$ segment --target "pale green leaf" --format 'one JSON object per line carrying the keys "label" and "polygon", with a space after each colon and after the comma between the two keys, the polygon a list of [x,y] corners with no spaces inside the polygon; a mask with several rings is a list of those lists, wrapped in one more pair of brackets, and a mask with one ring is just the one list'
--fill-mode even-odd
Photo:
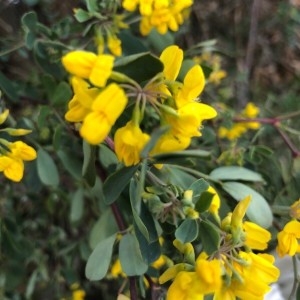
{"label": "pale green leaf", "polygon": [[93,251],[89,257],[86,266],[85,270],[85,274],[88,279],[93,281],[96,280],[100,280],[106,276],[111,260],[113,249],[114,244],[116,239],[116,234],[113,234],[113,235],[98,243],[98,244]]}
{"label": "pale green leaf", "polygon": [[122,268],[122,269],[126,275],[131,276],[135,276],[142,275],[147,271],[148,267],[148,266],[144,261],[142,257],[141,253],[137,239],[133,234],[129,233],[126,233],[122,238],[119,245],[119,256]]}
{"label": "pale green leaf", "polygon": [[175,237],[184,244],[190,242],[194,241],[197,238],[198,234],[198,225],[196,220],[188,218],[184,220],[176,230],[175,233]]}
{"label": "pale green leaf", "polygon": [[262,182],[264,181],[261,175],[261,174],[258,173],[240,166],[224,166],[213,170],[210,174],[209,176],[216,180],[241,180],[245,181]]}
{"label": "pale green leaf", "polygon": [[246,214],[252,222],[256,223],[262,227],[266,228],[271,227],[273,219],[273,215],[270,207],[265,198],[260,194],[253,189],[246,185],[238,182],[227,182],[222,185],[223,189],[232,196],[235,200],[239,201],[250,195],[251,197],[251,201]]}
{"label": "pale green leaf", "polygon": [[53,159],[49,154],[49,153],[44,150],[40,147],[37,152],[37,169],[39,177],[42,183],[46,185],[53,186],[57,186],[59,183],[59,174],[55,163]]}

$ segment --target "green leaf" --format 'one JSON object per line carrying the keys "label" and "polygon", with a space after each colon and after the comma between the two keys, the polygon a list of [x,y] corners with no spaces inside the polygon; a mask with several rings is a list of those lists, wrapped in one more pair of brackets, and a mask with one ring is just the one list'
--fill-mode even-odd
{"label": "green leaf", "polygon": [[41,148],[39,148],[37,152],[37,168],[39,177],[42,183],[46,185],[53,186],[58,186],[59,182],[59,174],[55,163],[54,162],[53,158],[49,155],[50,154]]}
{"label": "green leaf", "polygon": [[161,61],[155,56],[149,53],[138,53],[140,54],[135,54],[118,59],[115,64],[114,70],[117,72],[123,73],[139,83],[143,82],[152,78],[163,70],[163,65]]}
{"label": "green leaf", "polygon": [[195,209],[200,213],[207,211],[210,206],[211,203],[214,196],[215,195],[209,192],[205,191],[201,194],[201,195],[197,202],[196,201]]}
{"label": "green leaf", "polygon": [[175,237],[182,243],[186,243],[194,241],[197,238],[198,234],[198,225],[197,220],[188,218],[182,222],[176,230],[175,233]]}
{"label": "green leaf", "polygon": [[262,182],[264,181],[261,175],[261,174],[245,168],[237,166],[224,166],[213,170],[213,171],[208,175],[214,179],[219,180],[241,180],[245,181]]}
{"label": "green leaf", "polygon": [[70,219],[70,221],[73,223],[80,221],[81,217],[82,218],[84,210],[84,192],[82,188],[79,188],[71,197]]}
{"label": "green leaf", "polygon": [[17,102],[19,99],[16,88],[13,83],[14,82],[10,81],[0,70],[0,88],[7,97],[14,102]]}
{"label": "green leaf", "polygon": [[67,102],[71,99],[73,93],[69,85],[65,82],[60,82],[56,87],[52,96],[50,100],[51,100],[51,103],[55,106],[65,106]]}
{"label": "green leaf", "polygon": [[100,144],[99,149],[99,159],[101,163],[105,168],[109,168],[110,166],[114,166],[118,164],[118,160],[116,155],[110,148],[103,144]]}
{"label": "green leaf", "polygon": [[73,152],[69,150],[63,149],[57,151],[57,155],[62,163],[64,167],[69,173],[72,176],[76,179],[78,180],[82,179],[81,170],[81,162],[74,156],[74,152]]}
{"label": "green leaf", "polygon": [[[147,228],[141,219],[138,213],[140,204],[140,200],[141,200],[138,194],[138,187],[136,181],[133,179],[131,179],[130,182],[129,195],[130,193],[130,200],[132,212],[134,219],[136,225],[147,240],[148,242],[149,240],[149,234]],[[137,208],[137,204],[138,206],[138,211]]]}
{"label": "green leaf", "polygon": [[122,269],[127,276],[135,276],[142,275],[147,271],[148,267],[148,266],[144,261],[142,257],[141,253],[137,239],[133,234],[129,233],[126,233],[121,239],[119,246],[119,256],[122,268]]}
{"label": "green leaf", "polygon": [[80,8],[76,9],[75,10],[74,17],[75,17],[77,21],[81,23],[85,22],[89,20],[93,17],[90,13]]}
{"label": "green leaf", "polygon": [[31,11],[24,14],[21,20],[22,25],[26,27],[29,31],[33,31],[34,32],[36,28],[38,22],[37,15],[34,11]]}
{"label": "green leaf", "polygon": [[166,153],[165,153],[154,155],[153,154],[152,159],[154,159],[155,163],[171,164],[175,164],[182,165],[183,158],[184,159],[189,159],[194,158],[203,159],[209,159],[211,156],[211,152],[199,149],[198,149],[196,150],[189,150]]}
{"label": "green leaf", "polygon": [[63,70],[62,65],[57,62],[59,61],[53,61],[53,51],[57,52],[58,50],[58,45],[52,43],[48,41],[37,40],[34,44],[33,51],[35,61],[44,72],[49,74],[53,76],[59,80],[63,79],[64,74],[65,76],[65,71]]}
{"label": "green leaf", "polygon": [[232,196],[235,200],[239,201],[243,199],[249,195],[251,195],[251,201],[246,214],[252,222],[256,223],[262,227],[267,228],[271,226],[273,219],[273,215],[270,207],[265,198],[260,194],[253,189],[246,185],[238,182],[225,182],[222,186],[223,189]]}
{"label": "green leaf", "polygon": [[158,129],[153,132],[149,141],[145,146],[141,152],[140,156],[142,157],[140,158],[146,158],[157,142],[159,138],[169,130],[169,126],[165,126]]}
{"label": "green leaf", "polygon": [[157,235],[156,236],[156,240],[151,240],[151,242],[147,241],[147,240],[143,234],[142,234],[137,226],[134,226],[135,230],[135,232],[139,245],[140,249],[143,259],[148,265],[158,259],[161,254],[161,248]]}
{"label": "green leaf", "polygon": [[96,176],[95,160],[96,154],[96,146],[93,146],[84,141],[83,142],[83,151],[84,157],[82,169],[82,175],[89,185],[92,186],[95,184]]}
{"label": "green leaf", "polygon": [[118,198],[137,170],[139,166],[135,165],[136,166],[128,167],[124,167],[118,170],[109,176],[104,183],[103,187],[104,197],[104,202],[108,205],[112,204]]}
{"label": "green leaf", "polygon": [[206,221],[202,221],[199,225],[199,236],[201,240],[203,248],[203,249],[208,255],[212,254],[218,250],[219,249],[220,241],[220,237],[219,233],[214,225]]}
{"label": "green leaf", "polygon": [[188,190],[192,190],[193,192],[193,202],[196,203],[203,192],[207,190],[209,188],[209,184],[202,178],[193,182],[187,189]]}
{"label": "green leaf", "polygon": [[89,12],[94,12],[98,11],[98,0],[86,0],[86,2],[87,8]]}
{"label": "green leaf", "polygon": [[98,244],[93,251],[89,257],[86,265],[85,272],[86,277],[91,281],[100,280],[105,277],[106,274],[108,270],[111,260],[113,249],[114,244],[116,239],[116,234],[113,234],[113,235],[98,243]]}
{"label": "green leaf", "polygon": [[130,30],[121,30],[119,34],[119,39],[121,40],[122,44],[122,52],[124,56],[145,52],[148,50],[146,46],[142,43],[140,39],[133,35]]}
{"label": "green leaf", "polygon": [[112,212],[111,209],[106,209],[101,215],[97,221],[96,221],[91,230],[89,238],[89,244],[92,249],[94,249],[99,242],[118,232],[118,227]]}
{"label": "green leaf", "polygon": [[156,52],[160,53],[167,47],[174,44],[175,43],[174,36],[174,35],[169,32],[163,35],[159,34],[156,30],[152,30],[147,37],[148,42],[150,43],[153,48],[155,48]]}

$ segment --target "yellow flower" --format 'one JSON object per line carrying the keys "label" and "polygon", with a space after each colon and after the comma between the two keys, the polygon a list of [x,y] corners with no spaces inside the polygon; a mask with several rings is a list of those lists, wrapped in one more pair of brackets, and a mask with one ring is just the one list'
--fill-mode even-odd
{"label": "yellow flower", "polygon": [[73,75],[86,79],[89,79],[91,83],[99,87],[105,87],[107,80],[111,74],[114,62],[114,56],[106,54],[102,54],[96,55],[95,53],[86,51],[77,50],[70,52],[63,56],[62,61],[63,65],[67,71]]}
{"label": "yellow flower", "polygon": [[270,290],[270,284],[274,282],[278,279],[280,273],[278,268],[273,265],[275,259],[272,255],[266,254],[255,254],[251,252],[248,253],[240,251],[238,256],[245,262],[242,264],[234,263],[234,267],[241,277],[242,281],[235,279],[232,280],[231,284],[231,288],[236,296],[242,299],[250,299],[259,300],[263,299],[264,295]]}
{"label": "yellow flower", "polygon": [[24,161],[30,161],[35,159],[37,155],[35,149],[29,146],[21,141],[16,141],[18,142],[8,143],[8,146],[11,152],[8,152],[4,155],[0,156],[0,172],[4,173],[5,177],[15,182],[19,182],[23,178],[24,168]]}
{"label": "yellow flower", "polygon": [[131,121],[123,127],[119,128],[116,132],[114,137],[115,147],[115,151],[117,156],[120,161],[124,163],[125,166],[137,165],[140,161],[140,154],[147,142],[149,141],[150,137],[149,135],[142,132],[140,128]]}
{"label": "yellow flower", "polygon": [[286,255],[294,256],[295,254],[300,252],[300,248],[298,239],[300,239],[300,223],[296,220],[292,220],[286,224],[281,232],[279,232],[277,236],[278,242],[277,248],[276,249],[279,256],[282,257]]}
{"label": "yellow flower", "polygon": [[200,254],[196,261],[196,272],[198,276],[198,288],[201,289],[202,293],[207,294],[213,293],[217,291],[221,288],[222,284],[222,272],[221,265],[220,261],[216,259],[208,260],[204,257],[206,256]]}
{"label": "yellow flower", "polygon": [[243,219],[246,213],[246,211],[249,205],[251,200],[251,196],[247,196],[247,197],[240,201],[236,206],[232,213],[231,218],[231,231],[234,243],[239,243],[244,240],[243,221]]}
{"label": "yellow flower", "polygon": [[114,278],[118,278],[120,276],[125,278],[126,276],[127,275],[123,272],[122,267],[120,261],[120,259],[117,259],[114,263],[111,268],[110,275]]}
{"label": "yellow flower", "polygon": [[90,88],[89,84],[84,80],[78,77],[72,77],[71,82],[74,91],[74,95],[68,105],[68,110],[65,115],[65,119],[70,122],[82,122],[83,120],[91,110],[92,103],[99,93],[99,90],[96,88]]}
{"label": "yellow flower", "polygon": [[95,53],[86,51],[76,50],[78,51],[72,51],[68,53],[62,57],[62,62],[64,67],[67,71],[73,75],[83,78],[88,79],[90,75],[92,69],[97,59],[97,55]]}
{"label": "yellow flower", "polygon": [[177,275],[174,281],[169,288],[167,294],[167,300],[203,300],[204,298],[204,294],[199,291],[198,284],[198,277],[196,273],[197,272],[188,272],[182,271],[177,274]]}
{"label": "yellow flower", "polygon": [[177,108],[179,108],[190,102],[195,101],[199,95],[200,95],[204,88],[205,84],[205,79],[204,74],[202,69],[199,65],[195,65],[189,70],[185,76],[182,88],[179,91],[177,95],[175,95],[175,99]]}
{"label": "yellow flower", "polygon": [[86,295],[85,291],[81,289],[79,289],[72,292],[72,300],[83,300],[85,299],[85,295]]}
{"label": "yellow flower", "polygon": [[290,206],[290,213],[289,213],[292,218],[299,219],[300,217],[300,199],[296,201]]}
{"label": "yellow flower", "polygon": [[7,109],[5,109],[0,115],[0,125],[4,123],[6,120],[9,114],[9,110]]}
{"label": "yellow flower", "polygon": [[128,100],[123,90],[116,84],[112,83],[105,89],[99,94],[92,104],[91,111],[85,118],[82,125],[80,129],[80,133],[83,138],[89,143],[95,145],[100,143],[106,138],[115,122],[125,108]]}
{"label": "yellow flower", "polygon": [[183,51],[177,46],[175,44],[164,49],[160,56],[160,60],[163,62],[164,68],[163,73],[166,79],[169,80],[175,80],[177,77],[179,73],[181,66],[183,58]]}
{"label": "yellow flower", "polygon": [[252,249],[259,250],[264,250],[267,248],[268,244],[267,244],[271,238],[271,233],[265,229],[258,225],[252,222],[247,221],[243,223],[243,228],[246,234],[246,236],[245,245]]}
{"label": "yellow flower", "polygon": [[208,210],[210,213],[216,216],[218,216],[218,214],[220,206],[220,198],[215,189],[211,186],[208,187],[207,192],[214,194],[212,201]]}
{"label": "yellow flower", "polygon": [[171,152],[184,150],[185,149],[190,145],[191,139],[190,137],[182,136],[176,136],[171,132],[167,132],[167,133],[163,135],[160,137],[152,151],[150,152],[151,156],[157,154]]}
{"label": "yellow flower", "polygon": [[199,129],[202,124],[202,121],[213,118],[217,115],[216,111],[211,106],[201,103],[193,102],[185,105],[178,109],[177,114],[179,115],[175,116],[170,114],[165,114],[165,118],[167,122],[171,125],[171,129],[172,133],[176,136],[190,137],[197,136],[201,136]]}
{"label": "yellow flower", "polygon": [[121,41],[117,36],[113,34],[109,34],[108,37],[108,41],[107,45],[109,50],[110,50],[113,55],[117,56],[121,56],[122,54]]}
{"label": "yellow flower", "polygon": [[209,82],[214,84],[217,85],[221,83],[219,82],[227,76],[227,75],[226,71],[222,70],[216,70],[212,72],[211,72],[208,79]]}

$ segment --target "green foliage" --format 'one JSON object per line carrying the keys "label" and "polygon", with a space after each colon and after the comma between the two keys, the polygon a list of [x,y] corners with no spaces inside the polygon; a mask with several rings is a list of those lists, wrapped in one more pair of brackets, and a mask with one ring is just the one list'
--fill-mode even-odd
{"label": "green foliage", "polygon": [[[144,299],[164,299],[168,283],[159,286],[157,278],[173,264],[183,264],[187,270],[193,270],[192,259],[173,247],[175,238],[182,243],[192,243],[197,256],[203,251],[212,256],[218,257],[226,226],[220,223],[242,199],[251,194],[251,202],[244,218],[272,231],[271,251],[276,243],[277,230],[272,224],[283,227],[288,217],[288,207],[300,196],[299,130],[300,126],[298,46],[299,10],[291,3],[279,3],[278,8],[270,1],[264,2],[258,28],[261,43],[254,45],[257,56],[252,64],[242,55],[252,53],[250,48],[243,48],[249,38],[250,15],[245,4],[237,6],[229,2],[224,6],[214,0],[209,7],[206,1],[198,1],[192,10],[190,20],[175,33],[169,31],[163,35],[154,29],[146,36],[140,35],[137,22],[138,12],[123,14],[123,8],[116,9],[118,1],[103,1],[91,0],[79,1],[76,9],[63,1],[27,0],[18,5],[7,1],[0,27],[0,87],[1,93],[0,114],[8,107],[10,114],[1,126],[1,139],[11,142],[19,140],[18,136],[10,136],[8,128],[25,128],[33,131],[22,140],[37,149],[36,161],[24,161],[25,171],[23,180],[17,184],[2,177],[0,204],[0,299],[73,299],[71,284],[78,283],[87,293],[86,299],[116,299],[120,286],[124,295],[130,288],[130,280],[137,282],[138,296]],[[116,35],[122,43],[122,55],[115,58],[114,69],[107,83],[113,82],[132,93],[128,105],[103,143],[95,146],[83,141],[79,132],[80,122],[67,122],[64,117],[74,92],[60,58],[71,50],[79,49],[98,53],[99,41],[103,37],[103,52],[109,54],[108,40],[110,35]],[[206,78],[206,85],[199,101],[214,107],[218,113],[217,118],[201,123],[201,136],[192,139],[190,147],[185,150],[152,154],[155,145],[170,129],[165,119],[173,97],[164,98],[165,88],[177,93],[189,69],[200,62]],[[137,108],[142,112],[138,122],[144,132],[149,133],[149,140],[140,152],[140,162],[132,166],[125,166],[118,160],[112,141],[114,133],[131,119],[132,111]],[[177,87],[159,84],[164,67],[159,55],[167,46],[178,44],[184,51],[184,60],[178,75]],[[218,130],[222,126],[229,128],[234,124],[244,124],[240,114],[250,98],[261,109],[257,119],[260,123],[260,129],[247,131],[237,139],[220,138]],[[151,104],[148,97],[143,107],[142,89],[150,82],[162,94]],[[220,197],[219,221],[209,210],[213,202],[213,194],[206,190],[213,185]],[[128,279],[112,276],[112,263],[118,259]],[[216,67],[226,70],[227,76],[218,83],[211,81]],[[206,53],[217,54],[219,59],[204,60]],[[154,266],[162,257],[166,260],[162,266]],[[1,157],[8,148],[1,142]],[[138,101],[133,100],[137,89],[140,93]],[[248,66],[247,70],[237,70],[236,66]],[[145,277],[150,283],[150,289],[145,288]],[[235,11],[234,21],[229,15],[228,11]],[[212,9],[218,7],[218,18]],[[155,94],[149,87],[148,94]],[[121,22],[129,26],[117,26]],[[159,289],[161,296],[154,294]],[[24,10],[23,16],[16,14]]]}

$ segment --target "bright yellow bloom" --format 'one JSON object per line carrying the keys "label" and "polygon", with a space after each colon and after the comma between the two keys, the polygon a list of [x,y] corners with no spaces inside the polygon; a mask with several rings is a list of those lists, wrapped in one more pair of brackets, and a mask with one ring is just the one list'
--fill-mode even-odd
{"label": "bright yellow bloom", "polygon": [[18,142],[8,143],[8,146],[11,152],[8,152],[4,155],[0,156],[0,172],[4,173],[5,177],[13,181],[18,182],[23,178],[24,168],[24,161],[30,161],[35,159],[37,155],[35,149],[29,146],[21,141],[16,141]]}
{"label": "bright yellow bloom", "polygon": [[159,269],[169,262],[170,260],[167,256],[163,255],[160,255],[159,258],[152,263],[151,266],[156,269]]}
{"label": "bright yellow bloom", "polygon": [[91,83],[99,87],[105,87],[107,80],[111,74],[114,62],[114,56],[106,54],[102,54],[96,55],[95,53],[86,51],[77,50],[68,53],[62,58],[62,62],[66,70],[71,74],[84,79],[89,79]]}
{"label": "bright yellow bloom", "polygon": [[139,10],[142,17],[140,25],[140,31],[142,35],[148,35],[154,27],[160,34],[165,34],[169,29],[173,31],[177,31],[184,20],[183,10],[191,6],[193,2],[192,0],[175,0],[171,1],[165,0],[147,0],[133,1],[125,0],[123,3],[123,7],[130,11],[134,11],[136,8],[139,1],[140,6]]}
{"label": "bright yellow bloom", "polygon": [[150,154],[153,155],[163,153],[178,151],[184,150],[185,149],[190,145],[191,139],[190,137],[182,136],[175,136],[172,132],[168,132],[160,137]]}
{"label": "bright yellow bloom", "polygon": [[279,232],[277,236],[278,242],[277,248],[276,249],[279,256],[282,257],[286,255],[294,256],[295,254],[300,252],[300,247],[299,243],[300,235],[300,223],[296,220],[292,220],[286,224],[281,232]]}
{"label": "bright yellow bloom", "polygon": [[120,259],[117,259],[112,266],[110,271],[110,275],[114,278],[118,278],[120,276],[125,278],[126,276],[127,275],[123,272],[122,267],[120,261]]}
{"label": "bright yellow bloom", "polygon": [[68,53],[62,57],[62,62],[64,67],[67,71],[73,75],[83,78],[88,79],[90,75],[92,69],[97,59],[97,55],[95,53],[86,51],[76,50],[78,51],[72,51]]}
{"label": "bright yellow bloom", "polygon": [[181,66],[183,58],[183,51],[177,46],[175,44],[164,49],[160,56],[160,60],[163,62],[164,68],[163,73],[166,79],[169,80],[175,80],[177,77],[179,73]]}
{"label": "bright yellow bloom", "polygon": [[113,55],[117,56],[121,56],[122,54],[121,41],[117,36],[113,34],[109,34],[108,36],[108,40],[107,44],[108,48],[111,52]]}
{"label": "bright yellow bloom", "polygon": [[251,200],[251,196],[248,196],[246,197],[240,201],[239,202],[234,209],[232,213],[231,220],[231,226],[235,228],[242,227],[243,219],[250,204]]}
{"label": "bright yellow bloom", "polygon": [[165,114],[165,119],[172,127],[171,132],[176,136],[190,137],[197,136],[201,136],[199,129],[202,124],[202,121],[213,118],[217,115],[215,109],[208,105],[201,103],[196,102],[192,102],[183,106],[178,109],[178,117],[170,114]]}
{"label": "bright yellow bloom", "polygon": [[85,299],[85,295],[86,295],[85,291],[81,289],[77,289],[79,290],[74,290],[72,293],[72,300],[83,300]]}
{"label": "bright yellow bloom", "polygon": [[221,200],[220,202],[220,198],[215,189],[211,186],[208,187],[207,192],[214,194],[212,201],[208,210],[211,214],[218,216]]}
{"label": "bright yellow bloom", "polygon": [[244,240],[243,221],[243,219],[246,213],[246,211],[249,205],[251,200],[251,196],[247,196],[247,197],[240,201],[236,206],[232,213],[231,218],[231,231],[234,243],[239,243]]}
{"label": "bright yellow bloom", "polygon": [[178,273],[174,281],[169,288],[167,294],[167,300],[203,300],[204,298],[204,294],[199,291],[198,284],[198,277],[196,273],[197,272],[190,272],[180,271],[182,272]]}
{"label": "bright yellow bloom", "polygon": [[296,219],[300,219],[300,199],[296,201],[290,206],[290,213],[289,213],[291,217]]}
{"label": "bright yellow bloom", "polygon": [[89,143],[95,145],[101,143],[106,137],[109,133],[112,127],[117,119],[121,114],[125,108],[128,100],[123,90],[116,84],[112,83],[105,89],[99,94],[92,104],[91,111],[85,118],[82,125],[80,129],[80,133],[83,138]]}
{"label": "bright yellow bloom", "polygon": [[240,122],[242,123],[236,123],[230,128],[229,129],[225,127],[221,126],[218,131],[218,136],[221,138],[226,138],[229,140],[235,140],[242,136],[247,130],[247,128],[244,123]]}
{"label": "bright yellow bloom", "polygon": [[68,110],[65,115],[65,119],[70,122],[82,122],[89,112],[91,112],[91,107],[93,102],[99,93],[99,90],[96,88],[90,88],[90,85],[84,80],[78,77],[72,77],[71,81],[72,87],[74,91],[74,95],[68,105]]}
{"label": "bright yellow bloom", "polygon": [[190,102],[195,101],[199,95],[200,95],[204,88],[205,84],[205,79],[204,74],[202,69],[199,65],[195,65],[188,71],[184,79],[183,85],[176,96],[175,97],[176,104],[177,108],[179,108]]}
{"label": "bright yellow bloom", "polygon": [[266,254],[255,254],[251,252],[248,253],[240,251],[239,256],[245,263],[242,265],[235,262],[234,267],[241,277],[242,281],[237,280],[233,279],[231,283],[231,288],[236,296],[242,299],[262,300],[264,296],[270,289],[269,285],[277,280],[280,274],[279,269],[273,265],[275,259],[272,255]]}
{"label": "bright yellow bloom", "polygon": [[267,244],[271,238],[271,233],[265,229],[258,225],[252,222],[247,221],[243,223],[243,228],[246,234],[246,238],[245,243],[246,246],[252,249],[259,250],[264,250],[267,248],[268,244]]}
{"label": "bright yellow bloom", "polygon": [[6,120],[9,114],[9,110],[7,109],[5,109],[0,115],[0,125],[4,123]]}
{"label": "bright yellow bloom", "polygon": [[149,141],[150,137],[148,134],[143,133],[139,127],[131,121],[123,127],[119,128],[116,132],[114,137],[115,147],[115,151],[117,156],[120,161],[124,163],[125,166],[137,165],[140,161],[140,154],[147,142]]}
{"label": "bright yellow bloom", "polygon": [[208,260],[206,259],[200,254],[196,261],[196,272],[199,278],[198,281],[198,287],[204,294],[208,294],[213,293],[217,291],[221,288],[222,284],[222,274],[221,263],[220,261],[216,259]]}

